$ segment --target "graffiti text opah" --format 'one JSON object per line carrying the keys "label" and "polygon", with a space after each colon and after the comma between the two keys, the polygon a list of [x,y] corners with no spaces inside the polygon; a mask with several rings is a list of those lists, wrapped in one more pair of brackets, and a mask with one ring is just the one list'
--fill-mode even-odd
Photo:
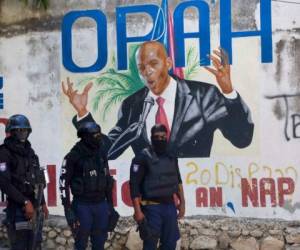
{"label": "graffiti text opah", "polygon": [[[72,72],[97,72],[104,68],[107,63],[108,53],[107,30],[107,19],[105,14],[100,10],[80,10],[67,13],[64,17],[62,25],[62,54],[63,64],[66,69]],[[201,0],[195,1],[184,1],[176,6],[173,17],[174,23],[174,41],[176,45],[175,58],[175,65],[179,67],[185,66],[185,41],[188,39],[197,39],[199,43],[201,65],[209,65],[210,61],[206,54],[210,54],[210,10],[208,2]],[[232,46],[233,38],[249,37],[256,36],[261,38],[261,60],[263,63],[272,62],[272,39],[271,16],[271,0],[266,0],[260,1],[260,21],[261,25],[260,29],[252,31],[232,31],[231,0],[220,0],[220,46],[228,52],[230,63],[232,60]],[[128,36],[127,31],[128,25],[127,16],[143,13],[151,18],[153,23],[164,20],[157,20],[157,18],[165,18],[157,13],[161,11],[159,6],[151,4],[146,4],[142,5],[122,6],[116,8],[116,18],[117,62],[118,70],[123,70],[127,69],[128,56],[127,51],[129,43],[138,43],[151,40],[158,40],[163,34],[156,34],[156,37],[152,37],[154,26],[150,32],[142,36]],[[91,65],[83,66],[79,66],[74,62],[72,52],[72,26],[79,18],[89,18],[96,22],[97,42],[98,52],[96,61]],[[199,17],[197,31],[189,32],[185,32],[184,27],[185,23],[184,18],[184,13],[189,8],[194,8],[199,12]]]}

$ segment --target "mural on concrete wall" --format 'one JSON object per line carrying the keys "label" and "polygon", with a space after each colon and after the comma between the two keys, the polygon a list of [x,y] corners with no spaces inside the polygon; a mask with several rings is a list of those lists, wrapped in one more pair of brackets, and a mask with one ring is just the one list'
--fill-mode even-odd
{"label": "mural on concrete wall", "polygon": [[[164,43],[174,64],[171,73],[177,82],[175,107],[170,119],[170,147],[178,156],[187,202],[187,215],[207,214],[294,219],[300,216],[299,184],[298,175],[300,161],[296,158],[299,145],[299,59],[299,37],[298,30],[300,21],[295,11],[300,8],[296,5],[268,0],[254,1],[246,5],[225,0],[215,1],[188,1],[177,3],[164,0],[151,4],[114,5],[115,14],[109,13],[107,9],[99,7],[67,11],[61,18],[61,28],[53,31],[42,31],[21,37],[0,38],[1,59],[7,66],[0,66],[0,72],[6,81],[3,89],[5,104],[2,114],[4,119],[13,113],[24,113],[33,120],[33,133],[31,139],[45,165],[52,165],[47,197],[53,213],[63,214],[57,186],[62,159],[77,139],[75,129],[70,121],[76,112],[61,89],[60,82],[70,78],[79,93],[92,81],[93,85],[89,91],[87,107],[96,121],[101,125],[103,132],[109,135],[111,143],[107,149],[110,159],[111,172],[117,181],[114,196],[115,205],[122,215],[131,215],[133,211],[128,191],[129,168],[133,155],[149,143],[149,122],[144,112],[151,114],[152,104],[147,102],[149,92],[136,60],[137,49],[143,41],[156,40]],[[230,74],[232,85],[238,96],[236,100],[224,95],[218,80],[218,72],[223,70]],[[9,46],[26,43],[23,49],[12,54],[19,57],[20,62],[13,62],[5,51]],[[43,52],[47,56],[46,67],[41,67],[38,60]],[[16,101],[13,89],[21,89],[25,94]],[[181,98],[181,93],[189,89],[189,99]],[[283,20],[286,9],[291,11],[290,18]],[[28,66],[25,58],[29,53],[32,64]],[[19,67],[18,76],[11,71],[12,67]],[[27,85],[26,89],[18,82],[22,77]],[[45,79],[51,79],[51,84],[38,84]],[[208,54],[214,55],[216,59],[212,65]],[[233,109],[228,108],[228,102],[236,104]],[[219,55],[212,50],[222,47]],[[22,105],[30,105],[22,110]],[[47,153],[42,145],[47,145]],[[186,80],[178,80],[177,76]]]}

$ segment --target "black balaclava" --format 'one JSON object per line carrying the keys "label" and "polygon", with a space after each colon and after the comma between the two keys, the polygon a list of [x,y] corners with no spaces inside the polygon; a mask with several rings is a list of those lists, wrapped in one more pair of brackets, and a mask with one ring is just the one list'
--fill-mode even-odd
{"label": "black balaclava", "polygon": [[167,135],[167,131],[166,127],[162,124],[155,124],[151,129],[151,141],[153,150],[158,154],[162,154],[166,153],[167,149],[168,141],[167,142],[167,137],[161,138],[156,138],[154,135],[157,133],[163,132],[166,136]]}
{"label": "black balaclava", "polygon": [[101,145],[101,134],[99,133],[86,133],[82,136],[82,140],[86,146],[92,149],[99,149]]}
{"label": "black balaclava", "polygon": [[11,136],[17,140],[18,141],[22,143],[25,143],[27,140],[29,136],[30,132],[28,129],[24,129],[20,130],[12,130],[11,132]]}
{"label": "black balaclava", "polygon": [[152,137],[151,142],[152,142],[152,146],[154,150],[157,154],[162,154],[166,153],[167,149],[167,140],[165,139],[166,140],[162,140],[158,139],[160,140],[154,139]]}

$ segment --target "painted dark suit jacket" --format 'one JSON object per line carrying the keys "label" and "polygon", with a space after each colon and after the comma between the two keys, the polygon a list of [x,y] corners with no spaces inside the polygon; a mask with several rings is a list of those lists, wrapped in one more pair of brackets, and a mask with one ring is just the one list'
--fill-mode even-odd
{"label": "painted dark suit jacket", "polygon": [[[202,82],[177,79],[177,90],[175,104],[175,109],[169,144],[169,150],[175,155],[180,158],[189,157],[210,157],[214,131],[220,129],[223,135],[235,146],[239,148],[247,147],[252,141],[254,125],[251,119],[250,110],[239,95],[236,99],[229,99],[224,97],[220,92],[216,86]],[[118,120],[115,126],[103,140],[103,147],[108,152],[112,145],[123,132],[132,124],[138,121],[143,109],[144,101],[148,93],[149,89],[145,87],[124,100],[119,111]],[[150,144],[144,127],[143,131],[139,137],[130,144],[135,154]],[[78,122],[76,121],[76,117],[73,118],[73,123],[77,129],[83,121],[92,121],[93,117],[89,114],[88,116]],[[131,135],[128,135],[118,142],[115,148],[124,143],[136,134],[135,130]],[[109,156],[110,159],[116,159],[129,146],[127,146]]]}

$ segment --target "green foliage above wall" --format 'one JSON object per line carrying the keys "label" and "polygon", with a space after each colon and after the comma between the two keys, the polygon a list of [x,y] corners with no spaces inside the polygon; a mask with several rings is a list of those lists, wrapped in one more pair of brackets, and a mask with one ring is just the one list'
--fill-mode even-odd
{"label": "green foliage above wall", "polygon": [[[40,9],[42,7],[46,10],[49,6],[49,1],[51,0],[33,0],[32,6],[38,9]],[[22,2],[26,4],[27,6],[29,2],[29,1],[30,0],[19,0]]]}

